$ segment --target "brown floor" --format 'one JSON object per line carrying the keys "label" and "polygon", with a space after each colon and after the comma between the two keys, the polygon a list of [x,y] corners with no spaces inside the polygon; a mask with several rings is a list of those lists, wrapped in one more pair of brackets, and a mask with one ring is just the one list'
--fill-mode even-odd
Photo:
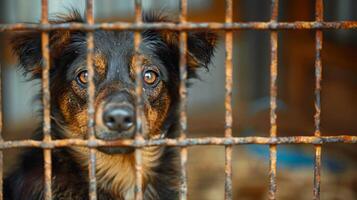
{"label": "brown floor", "polygon": [[[189,151],[188,173],[189,179],[189,199],[194,200],[224,200],[224,147],[193,147]],[[240,147],[234,148],[233,157],[233,189],[234,199],[245,200],[259,200],[267,199],[268,189],[268,167],[269,163],[252,156],[246,152]],[[312,199],[313,177],[313,167],[289,170],[278,168],[277,186],[278,188],[277,195],[277,199],[284,200],[308,200]],[[352,200],[357,199],[357,172],[354,167],[337,174],[332,173],[326,170],[322,170],[321,199],[328,200]]]}

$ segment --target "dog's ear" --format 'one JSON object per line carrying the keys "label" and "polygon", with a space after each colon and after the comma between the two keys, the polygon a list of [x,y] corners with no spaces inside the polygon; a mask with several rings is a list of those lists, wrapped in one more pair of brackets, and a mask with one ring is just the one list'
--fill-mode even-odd
{"label": "dog's ear", "polygon": [[24,71],[25,74],[31,73],[31,77],[36,77],[40,76],[41,72],[42,55],[41,54],[41,34],[42,33],[33,31],[29,32],[25,31],[27,32],[17,33],[11,38],[11,43],[13,51],[18,57],[20,62],[20,66]]}
{"label": "dog's ear", "polygon": [[[42,66],[42,61],[41,32],[37,31],[23,31],[13,35],[10,41],[14,54],[19,58],[20,64],[21,69],[23,69],[25,75],[29,74],[31,78],[37,78],[41,77]],[[52,64],[65,53],[69,53],[65,50],[73,40],[76,37],[78,41],[78,34],[85,34],[78,31],[62,30],[49,31],[50,61]],[[77,11],[73,11],[73,13],[65,16],[61,16],[55,21],[50,22],[54,24],[58,23],[79,22],[83,22],[83,21]]]}
{"label": "dog's ear", "polygon": [[[218,37],[216,33],[209,31],[202,31],[198,32],[196,31],[187,33],[187,49],[186,53],[187,57],[187,78],[197,78],[197,69],[202,68],[208,69],[208,65],[209,65],[213,57],[217,42]],[[177,57],[179,54],[180,49],[179,42],[179,33],[174,31],[146,31],[145,35],[149,38],[153,38],[156,34],[164,44],[166,48],[164,52],[160,51],[160,53],[168,53],[169,51],[171,55],[175,55]],[[157,46],[163,44],[163,43],[157,42],[159,43],[155,43],[158,49],[163,48]]]}
{"label": "dog's ear", "polygon": [[208,31],[204,32],[192,32],[188,33],[187,45],[188,49],[187,54],[187,68],[188,78],[192,78],[197,77],[196,72],[197,68],[204,68],[208,69],[208,66],[210,63],[214,54],[215,48],[216,48],[217,38],[218,37],[216,33]]}
{"label": "dog's ear", "polygon": [[[209,65],[212,59],[217,43],[218,35],[211,31],[192,31],[187,33],[187,74],[188,78],[193,78],[197,77],[196,71],[200,68],[204,68],[208,69],[208,65]],[[179,32],[175,31],[162,30],[158,31],[154,30],[148,30],[144,33],[144,37],[152,38],[159,37],[162,42],[164,42],[167,47],[168,51],[173,52],[173,54],[178,55],[179,49]],[[148,23],[153,22],[173,22],[163,15],[159,13],[148,12],[143,15],[143,21]]]}

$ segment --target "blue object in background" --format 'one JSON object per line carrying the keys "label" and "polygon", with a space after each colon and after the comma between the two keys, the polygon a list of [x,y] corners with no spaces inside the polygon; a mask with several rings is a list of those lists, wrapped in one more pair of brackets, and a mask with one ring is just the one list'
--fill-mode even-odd
{"label": "blue object in background", "polygon": [[[304,168],[309,168],[313,167],[314,163],[314,153],[306,151],[306,146],[294,146],[290,145],[289,147],[286,145],[278,145],[277,150],[277,163],[278,167],[285,168],[293,169]],[[324,158],[322,154],[322,166],[323,168],[335,173],[341,172],[345,170],[347,165],[344,161],[334,159],[333,157],[325,157]],[[263,159],[268,162],[269,160],[269,145],[248,145],[244,147],[248,153],[259,158]],[[244,135],[251,135],[246,132]],[[313,146],[311,145],[308,146],[311,148],[312,150]]]}

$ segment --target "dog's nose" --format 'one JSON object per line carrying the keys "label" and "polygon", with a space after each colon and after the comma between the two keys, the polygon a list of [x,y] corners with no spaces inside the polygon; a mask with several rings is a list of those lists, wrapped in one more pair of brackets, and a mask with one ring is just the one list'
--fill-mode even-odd
{"label": "dog's nose", "polygon": [[109,109],[103,113],[103,121],[107,128],[113,131],[117,131],[121,132],[122,131],[126,131],[135,126],[135,116],[133,108],[132,108],[128,106],[117,106]]}

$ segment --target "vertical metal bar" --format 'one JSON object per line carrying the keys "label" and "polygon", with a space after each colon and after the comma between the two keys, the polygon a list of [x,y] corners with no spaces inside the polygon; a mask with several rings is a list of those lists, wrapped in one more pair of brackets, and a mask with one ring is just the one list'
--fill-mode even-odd
{"label": "vertical metal bar", "polygon": [[[42,91],[43,113],[43,141],[47,142],[51,141],[51,137],[50,106],[50,92],[49,88],[50,84],[49,79],[50,64],[49,41],[49,36],[48,32],[41,32],[41,45],[43,61],[42,64],[43,69],[42,70]],[[43,149],[44,155],[44,199],[48,200],[52,199],[52,193],[51,188],[52,180],[51,181],[52,174],[51,170],[52,164],[51,159],[51,149]],[[42,0],[41,19],[41,24],[48,24],[48,0]]]}
{"label": "vertical metal bar", "polygon": [[[137,124],[137,131],[135,137],[136,142],[143,140],[143,132],[142,121],[144,121],[143,110],[142,87],[142,62],[141,57],[139,53],[141,40],[141,32],[137,30],[134,34],[134,49],[135,51],[134,58],[136,77],[136,90],[137,104],[136,108]],[[136,175],[135,194],[135,200],[143,200],[143,186],[142,163],[142,150],[139,148],[135,148],[135,171]],[[135,0],[135,20],[136,24],[142,24],[142,9],[141,0]]]}
{"label": "vertical metal bar", "polygon": [[[315,116],[314,114],[315,132],[314,134],[317,138],[321,136],[320,128],[321,106],[321,89],[322,69],[321,54],[323,39],[323,35],[322,30],[316,30],[315,40],[316,38],[315,51],[316,55],[315,60]],[[315,153],[314,174],[314,178],[313,199],[318,200],[320,199],[321,167],[321,145],[315,145]],[[322,22],[323,20],[323,0],[316,0],[315,5],[315,21]]]}
{"label": "vertical metal bar", "polygon": [[[2,67],[0,63],[0,142],[3,142],[2,132],[3,130],[3,120],[2,100]],[[3,200],[3,152],[4,151],[0,150],[0,200]]]}
{"label": "vertical metal bar", "polygon": [[[271,52],[270,75],[270,137],[276,138],[277,134],[277,122],[276,124],[277,116],[276,112],[277,104],[277,85],[278,65],[277,67],[278,61],[278,32],[275,30],[271,32],[270,40],[271,44]],[[269,200],[275,200],[276,198],[277,185],[276,180],[277,156],[277,145],[270,145],[270,167],[269,174],[270,178],[269,193]],[[278,18],[278,10],[279,0],[271,0],[271,22],[277,22]]]}
{"label": "vertical metal bar", "polygon": [[[93,63],[94,51],[94,32],[87,32],[87,58],[88,82],[89,83],[88,88],[88,125],[87,123],[88,129],[88,140],[95,140],[95,125],[94,116],[95,112],[94,103],[95,98],[94,69]],[[96,148],[89,148],[89,161],[88,165],[89,181],[89,196],[90,200],[97,200],[96,165]],[[95,0],[86,0],[86,23],[90,25],[94,25],[94,20],[93,1]]]}
{"label": "vertical metal bar", "polygon": [[[232,112],[232,96],[233,74],[233,64],[232,60],[233,42],[233,31],[227,31],[225,35],[225,46],[226,58],[225,62],[226,68],[226,79],[225,88],[226,92],[225,97],[225,137],[228,138],[232,137],[232,125],[233,121]],[[232,200],[233,196],[232,187],[232,145],[226,145],[225,148],[225,200]],[[226,0],[225,23],[233,23],[233,0]]]}
{"label": "vertical metal bar", "polygon": [[[181,31],[179,34],[180,61],[180,87],[179,91],[180,95],[180,116],[181,132],[180,139],[186,139],[187,123],[187,112],[186,114],[187,106],[187,87],[186,89],[187,71],[186,65],[187,63],[187,32]],[[187,147],[182,147],[180,150],[181,177],[180,178],[181,183],[180,192],[180,200],[187,200],[187,162],[188,152]],[[187,23],[187,0],[180,0],[179,13],[180,11],[180,23]]]}

